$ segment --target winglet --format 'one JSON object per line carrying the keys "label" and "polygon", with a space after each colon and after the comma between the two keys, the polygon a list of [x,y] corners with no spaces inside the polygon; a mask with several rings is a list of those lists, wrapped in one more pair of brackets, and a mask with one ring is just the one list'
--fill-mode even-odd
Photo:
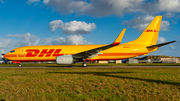
{"label": "winglet", "polygon": [[122,31],[116,39],[111,45],[119,45],[120,44],[126,30],[127,29],[123,29]]}

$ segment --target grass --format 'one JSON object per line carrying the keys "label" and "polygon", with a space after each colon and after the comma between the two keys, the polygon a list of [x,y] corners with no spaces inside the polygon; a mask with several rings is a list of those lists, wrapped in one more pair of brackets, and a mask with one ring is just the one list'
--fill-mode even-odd
{"label": "grass", "polygon": [[73,100],[79,100],[90,101],[94,100],[99,101],[99,100],[106,101],[118,101],[145,100],[143,101],[150,100],[180,100],[180,68],[0,68],[0,101],[7,100],[5,101],[12,100],[21,100],[19,101],[28,100],[38,101],[41,100],[53,100],[57,101],[62,100],[66,101]]}

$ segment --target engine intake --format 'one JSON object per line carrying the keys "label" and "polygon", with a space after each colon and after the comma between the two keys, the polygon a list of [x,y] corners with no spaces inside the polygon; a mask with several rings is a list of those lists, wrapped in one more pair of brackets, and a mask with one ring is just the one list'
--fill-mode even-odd
{"label": "engine intake", "polygon": [[72,55],[65,55],[61,56],[57,56],[56,59],[56,63],[59,64],[73,64],[74,60]]}

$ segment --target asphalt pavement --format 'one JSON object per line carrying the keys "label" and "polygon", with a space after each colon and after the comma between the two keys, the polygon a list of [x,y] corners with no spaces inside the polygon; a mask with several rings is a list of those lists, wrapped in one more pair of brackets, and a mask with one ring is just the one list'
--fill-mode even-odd
{"label": "asphalt pavement", "polygon": [[85,67],[79,66],[81,67],[75,66],[65,66],[67,67],[63,66],[58,66],[60,67],[56,66],[51,66],[37,67],[25,67],[27,66],[20,67],[16,66],[18,67],[0,67],[1,68],[180,68],[180,66],[89,66]]}

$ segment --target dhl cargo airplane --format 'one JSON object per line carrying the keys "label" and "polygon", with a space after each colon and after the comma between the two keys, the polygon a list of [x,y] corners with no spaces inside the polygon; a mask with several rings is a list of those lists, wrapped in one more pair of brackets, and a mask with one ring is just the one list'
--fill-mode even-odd
{"label": "dhl cargo airplane", "polygon": [[6,54],[2,54],[4,55],[3,59],[7,61],[14,61],[14,63],[18,63],[20,67],[21,66],[22,66],[21,62],[25,62],[46,61],[56,61],[57,64],[72,64],[76,62],[83,62],[83,67],[87,67],[87,61],[102,60],[118,60],[130,58],[143,55],[156,51],[159,47],[175,42],[177,41],[175,41],[165,42],[167,43],[156,44],[158,37],[158,35],[160,28],[162,17],[163,16],[156,16],[152,22],[149,25],[143,32],[140,36],[140,37],[133,41],[122,44],[120,44],[126,29],[123,29],[122,31],[117,38],[112,44],[96,45],[46,45],[30,46],[20,47],[12,50],[8,53]]}

